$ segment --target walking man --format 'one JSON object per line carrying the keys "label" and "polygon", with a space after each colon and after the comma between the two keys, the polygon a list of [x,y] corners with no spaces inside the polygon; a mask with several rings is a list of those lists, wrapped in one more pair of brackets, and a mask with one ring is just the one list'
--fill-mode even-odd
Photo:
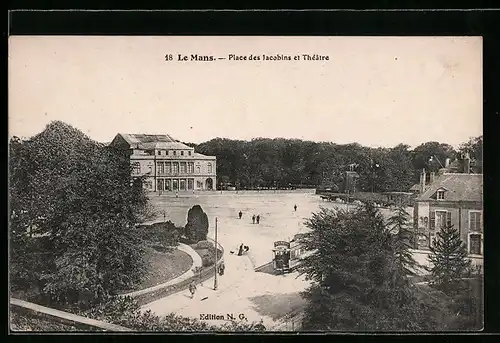
{"label": "walking man", "polygon": [[191,294],[191,299],[193,299],[195,294],[196,290],[197,289],[195,283],[193,282],[195,281],[191,282],[189,286],[189,290]]}
{"label": "walking man", "polygon": [[222,275],[220,276],[224,275],[225,267],[224,263],[221,263],[219,266],[219,275]]}
{"label": "walking man", "polygon": [[295,203],[294,207],[295,213],[297,209],[297,205]]}
{"label": "walking man", "polygon": [[252,224],[255,224],[255,220],[256,218],[254,214],[252,217]]}
{"label": "walking man", "polygon": [[242,213],[243,212],[239,211],[239,219],[243,218],[242,217]]}
{"label": "walking man", "polygon": [[260,215],[257,215],[256,220],[257,224],[259,224],[260,220]]}

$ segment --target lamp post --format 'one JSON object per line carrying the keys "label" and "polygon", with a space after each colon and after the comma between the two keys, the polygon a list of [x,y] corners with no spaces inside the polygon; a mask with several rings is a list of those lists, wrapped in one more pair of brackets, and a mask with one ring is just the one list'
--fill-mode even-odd
{"label": "lamp post", "polygon": [[215,219],[215,265],[214,270],[215,274],[214,281],[214,290],[217,290],[218,286],[217,271],[217,256],[218,251],[217,234],[218,229],[217,226],[217,216]]}

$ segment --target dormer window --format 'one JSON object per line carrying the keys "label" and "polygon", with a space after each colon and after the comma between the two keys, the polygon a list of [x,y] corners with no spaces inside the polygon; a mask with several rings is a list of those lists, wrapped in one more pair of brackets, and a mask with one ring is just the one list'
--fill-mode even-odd
{"label": "dormer window", "polygon": [[438,190],[436,194],[437,201],[438,200],[444,200],[444,195],[445,191],[443,190]]}

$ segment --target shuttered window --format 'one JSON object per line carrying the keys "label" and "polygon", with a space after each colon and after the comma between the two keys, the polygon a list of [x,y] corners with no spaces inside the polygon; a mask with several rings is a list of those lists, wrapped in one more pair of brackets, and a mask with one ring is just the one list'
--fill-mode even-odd
{"label": "shuttered window", "polygon": [[429,218],[430,224],[430,229],[433,230],[435,229],[435,213],[436,212],[432,211],[430,213],[430,220]]}
{"label": "shuttered window", "polygon": [[471,212],[473,211],[469,212],[469,227],[470,231],[480,231],[481,229],[481,212]]}
{"label": "shuttered window", "polygon": [[481,235],[479,234],[471,234],[469,237],[469,253],[471,254],[475,254],[480,255],[481,253]]}
{"label": "shuttered window", "polygon": [[446,225],[449,227],[453,226],[452,225],[451,214],[452,213],[448,211],[447,214]]}

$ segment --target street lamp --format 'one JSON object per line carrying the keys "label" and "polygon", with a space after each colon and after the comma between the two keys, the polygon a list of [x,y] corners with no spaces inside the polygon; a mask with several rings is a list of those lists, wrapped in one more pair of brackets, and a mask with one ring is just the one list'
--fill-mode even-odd
{"label": "street lamp", "polygon": [[218,286],[217,273],[217,257],[218,253],[217,232],[218,231],[217,224],[217,216],[215,219],[215,265],[214,270],[215,274],[214,281],[214,290],[217,290]]}

